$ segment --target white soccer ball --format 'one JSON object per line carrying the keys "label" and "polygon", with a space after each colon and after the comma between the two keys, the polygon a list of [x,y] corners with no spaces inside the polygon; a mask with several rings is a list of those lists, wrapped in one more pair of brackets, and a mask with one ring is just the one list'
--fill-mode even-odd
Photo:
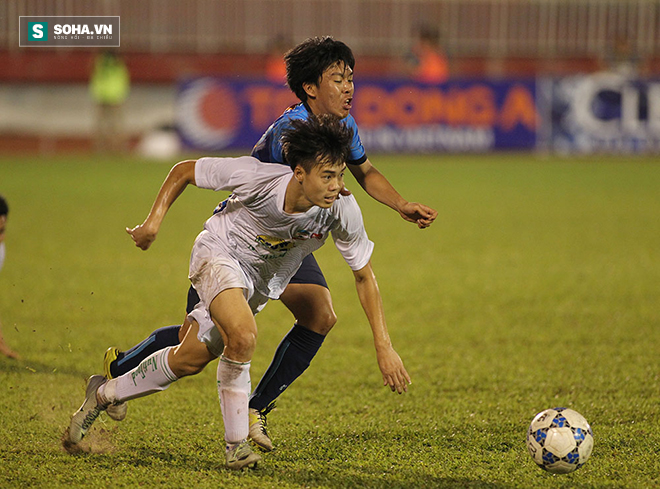
{"label": "white soccer ball", "polygon": [[177,133],[173,130],[163,130],[159,129],[148,133],[139,142],[136,149],[139,155],[147,159],[162,160],[170,160],[178,156],[182,149],[180,139]]}
{"label": "white soccer ball", "polygon": [[531,422],[527,435],[527,448],[532,458],[540,468],[552,473],[561,474],[573,472],[582,466],[590,458],[594,443],[592,430],[586,419],[579,413],[571,409],[558,407],[559,408],[548,409],[537,414]]}

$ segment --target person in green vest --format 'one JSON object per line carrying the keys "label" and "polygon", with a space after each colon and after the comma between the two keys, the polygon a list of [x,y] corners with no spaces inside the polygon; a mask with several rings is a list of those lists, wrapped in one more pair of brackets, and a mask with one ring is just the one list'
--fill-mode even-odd
{"label": "person in green vest", "polygon": [[125,148],[122,107],[130,92],[130,77],[129,72],[123,60],[113,51],[107,50],[102,52],[95,58],[90,83],[90,92],[97,106],[97,123],[94,140],[96,152],[109,152],[113,153],[122,152]]}

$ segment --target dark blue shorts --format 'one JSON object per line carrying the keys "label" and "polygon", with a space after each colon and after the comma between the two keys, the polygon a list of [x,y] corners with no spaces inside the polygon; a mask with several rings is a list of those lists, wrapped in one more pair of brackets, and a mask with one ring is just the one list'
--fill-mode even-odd
{"label": "dark blue shorts", "polygon": [[309,254],[304,258],[300,267],[289,283],[294,284],[311,284],[320,285],[326,288],[329,288],[322,272],[313,254]]}
{"label": "dark blue shorts", "polygon": [[[320,285],[326,288],[329,288],[321,270],[316,260],[312,254],[305,257],[299,269],[289,282],[292,284],[311,284]],[[188,292],[186,312],[190,313],[194,308],[200,299],[195,289],[191,285]]]}

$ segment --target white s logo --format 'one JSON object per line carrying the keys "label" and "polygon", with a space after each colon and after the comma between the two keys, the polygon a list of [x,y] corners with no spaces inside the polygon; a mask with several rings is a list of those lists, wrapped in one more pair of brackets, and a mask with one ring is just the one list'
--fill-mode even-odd
{"label": "white s logo", "polygon": [[33,32],[33,36],[35,39],[39,39],[43,38],[43,33],[42,28],[43,30],[43,25],[41,24],[34,24],[32,27]]}

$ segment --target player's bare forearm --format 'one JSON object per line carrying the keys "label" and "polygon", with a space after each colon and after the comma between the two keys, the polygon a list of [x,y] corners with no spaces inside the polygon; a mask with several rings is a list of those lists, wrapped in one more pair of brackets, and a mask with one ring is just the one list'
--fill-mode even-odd
{"label": "player's bare forearm", "polygon": [[405,221],[416,223],[421,230],[431,225],[437,216],[437,211],[425,205],[419,203],[406,201],[394,188],[388,180],[367,159],[364,163],[358,166],[352,165],[348,166],[358,182],[371,197],[397,211]]}
{"label": "player's bare forearm", "polygon": [[356,284],[356,288],[360,302],[371,327],[374,339],[374,344],[377,350],[391,347],[391,341],[387,330],[382,300],[376,279],[370,261],[366,266],[359,270],[354,272]]}
{"label": "player's bare forearm", "polygon": [[400,394],[407,391],[407,386],[411,381],[401,359],[392,346],[385,320],[382,301],[377,282],[370,263],[362,269],[354,272],[357,293],[372,330],[378,363],[383,377],[384,385]]}
{"label": "player's bare forearm", "polygon": [[398,209],[407,202],[402,198],[390,183],[371,163],[368,159],[360,165],[349,165],[348,167],[362,188],[374,199],[398,211]]}
{"label": "player's bare forearm", "polygon": [[136,246],[144,250],[148,249],[155,240],[163,220],[168,210],[189,184],[195,185],[194,173],[196,160],[187,160],[176,164],[170,171],[162,185],[158,193],[150,211],[143,223],[133,228],[126,228],[127,233],[131,236],[134,241]]}

